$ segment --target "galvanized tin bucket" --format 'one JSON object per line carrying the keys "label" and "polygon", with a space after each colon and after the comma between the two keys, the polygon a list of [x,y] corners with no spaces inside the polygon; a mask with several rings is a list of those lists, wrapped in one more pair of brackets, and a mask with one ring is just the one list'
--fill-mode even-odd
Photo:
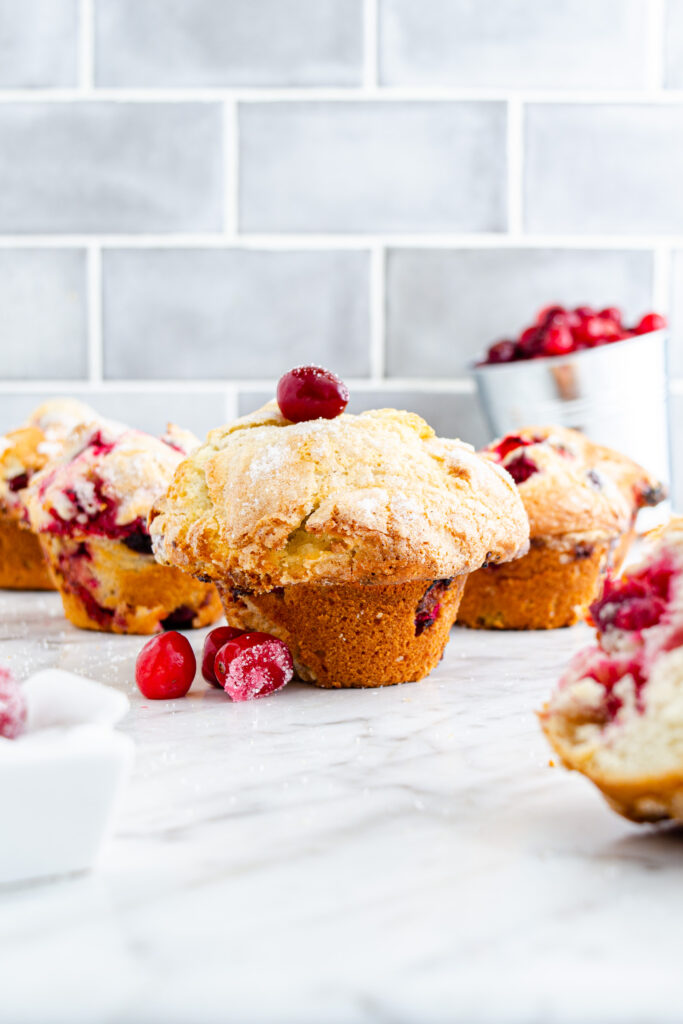
{"label": "galvanized tin bucket", "polygon": [[[580,430],[592,439],[627,454],[645,467],[668,486],[671,478],[670,461],[667,355],[668,332],[661,330],[619,342],[561,356],[473,367],[479,398],[493,438],[525,426],[556,424]],[[670,503],[666,502],[656,508],[642,510],[638,527],[646,529],[666,520],[670,514]]]}

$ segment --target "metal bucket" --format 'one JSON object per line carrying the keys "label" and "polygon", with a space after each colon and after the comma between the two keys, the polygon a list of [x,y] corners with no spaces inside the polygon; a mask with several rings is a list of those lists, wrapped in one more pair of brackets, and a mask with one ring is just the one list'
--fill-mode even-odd
{"label": "metal bucket", "polygon": [[[593,440],[611,447],[633,458],[669,487],[671,481],[667,365],[667,331],[661,330],[619,342],[561,356],[473,367],[479,398],[493,438],[526,426],[556,424],[580,430]],[[646,529],[666,520],[670,514],[670,502],[664,502],[658,508],[642,510],[638,526]]]}

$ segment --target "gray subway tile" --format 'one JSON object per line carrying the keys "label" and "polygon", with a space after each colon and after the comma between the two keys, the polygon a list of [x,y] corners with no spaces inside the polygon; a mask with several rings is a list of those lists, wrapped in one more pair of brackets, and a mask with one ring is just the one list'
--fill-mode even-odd
{"label": "gray subway tile", "polygon": [[47,233],[177,231],[218,230],[222,224],[224,193],[220,104],[216,104],[79,102],[3,104],[0,108],[0,148],[10,156],[0,162],[0,231]]}
{"label": "gray subway tile", "polygon": [[664,79],[666,88],[683,89],[683,4],[678,0],[665,0],[664,63]]}
{"label": "gray subway tile", "polygon": [[87,311],[85,253],[81,250],[0,249],[0,308],[2,312],[2,338],[0,342],[0,379],[76,379],[87,375]]}
{"label": "gray subway tile", "polygon": [[0,88],[36,88],[73,86],[77,83],[78,49],[78,0],[0,0]]}
{"label": "gray subway tile", "polygon": [[240,109],[240,136],[241,188],[240,223],[243,230],[256,232],[499,231],[506,227],[506,109],[502,103],[365,102],[246,104]]}
{"label": "gray subway tile", "polygon": [[[200,439],[204,438],[209,430],[224,423],[226,419],[226,397],[220,393],[210,392],[197,394],[169,389],[163,392],[118,391],[112,392],[100,392],[86,389],[72,396],[86,402],[102,415],[157,435],[163,433],[169,421],[195,432]],[[49,394],[36,392],[17,394],[3,393],[0,385],[0,434],[22,423],[33,409],[50,397],[60,396],[59,390]]]}
{"label": "gray subway tile", "polygon": [[[415,412],[423,417],[434,429],[439,436],[460,438],[478,447],[483,446],[490,438],[475,395],[467,393],[457,393],[446,391],[427,391],[396,389],[385,389],[373,391],[352,389],[348,411],[357,414],[365,410],[390,407]],[[239,394],[238,407],[239,415],[244,415],[257,409],[275,396],[273,391],[245,389]]]}
{"label": "gray subway tile", "polygon": [[440,250],[396,248],[387,253],[387,373],[394,377],[460,377],[491,342],[520,333],[539,308],[550,303],[610,305],[621,306],[629,318],[636,318],[649,309],[652,302],[652,253],[644,251],[537,249],[480,249]]}
{"label": "gray subway tile", "polygon": [[191,3],[179,3],[174,0],[98,0],[95,9],[96,49],[96,78],[98,85],[124,87],[301,86],[346,86],[360,83],[362,62],[362,0],[239,0],[195,0]]}
{"label": "gray subway tile", "polygon": [[380,77],[383,84],[393,86],[444,86],[526,88],[637,88],[645,85],[647,0],[564,0],[560,3],[540,3],[536,0],[486,0],[485,4],[462,0],[380,0]]}
{"label": "gray subway tile", "polygon": [[674,376],[683,377],[683,250],[675,250],[672,255],[671,282],[670,331],[670,363],[671,371]]}
{"label": "gray subway tile", "polygon": [[363,376],[369,373],[369,256],[365,251],[274,251],[226,249],[182,250],[111,250],[103,253],[105,373],[108,378],[204,378],[231,379],[278,376],[287,368],[298,362],[321,362],[348,376]]}
{"label": "gray subway tile", "polygon": [[603,233],[680,233],[683,229],[683,148],[680,143],[683,126],[683,106],[643,104],[531,104],[526,109],[524,184],[525,227],[530,232]]}
{"label": "gray subway tile", "polygon": [[679,513],[683,513],[683,395],[672,395],[670,404],[671,412],[672,473],[673,481],[671,493],[673,508]]}

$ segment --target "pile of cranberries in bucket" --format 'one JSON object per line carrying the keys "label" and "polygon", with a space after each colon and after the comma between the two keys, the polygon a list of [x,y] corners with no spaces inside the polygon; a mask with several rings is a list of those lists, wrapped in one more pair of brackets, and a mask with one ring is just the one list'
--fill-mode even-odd
{"label": "pile of cranberries in bucket", "polygon": [[490,346],[485,357],[479,365],[488,365],[563,355],[616,342],[625,339],[649,333],[666,327],[666,318],[652,311],[643,316],[635,326],[627,327],[623,322],[621,311],[615,307],[608,307],[598,311],[586,305],[570,309],[557,304],[540,309],[534,322],[523,330],[517,339],[503,339]]}

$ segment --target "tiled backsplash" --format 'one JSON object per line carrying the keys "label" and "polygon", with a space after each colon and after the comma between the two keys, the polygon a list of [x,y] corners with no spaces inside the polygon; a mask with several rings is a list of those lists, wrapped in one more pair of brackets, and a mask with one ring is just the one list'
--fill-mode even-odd
{"label": "tiled backsplash", "polygon": [[[622,305],[632,318],[653,307],[672,315],[673,426],[683,421],[683,144],[683,0],[322,0],[0,0],[0,430],[16,422],[41,396],[57,392],[85,394],[105,413],[157,430],[169,416],[201,432],[270,395],[278,375],[293,362],[317,361],[337,369],[352,383],[352,409],[395,403],[425,414],[439,431],[480,443],[487,439],[466,367],[489,341],[522,327],[538,306],[549,301]],[[674,447],[683,505],[683,441]]]}

